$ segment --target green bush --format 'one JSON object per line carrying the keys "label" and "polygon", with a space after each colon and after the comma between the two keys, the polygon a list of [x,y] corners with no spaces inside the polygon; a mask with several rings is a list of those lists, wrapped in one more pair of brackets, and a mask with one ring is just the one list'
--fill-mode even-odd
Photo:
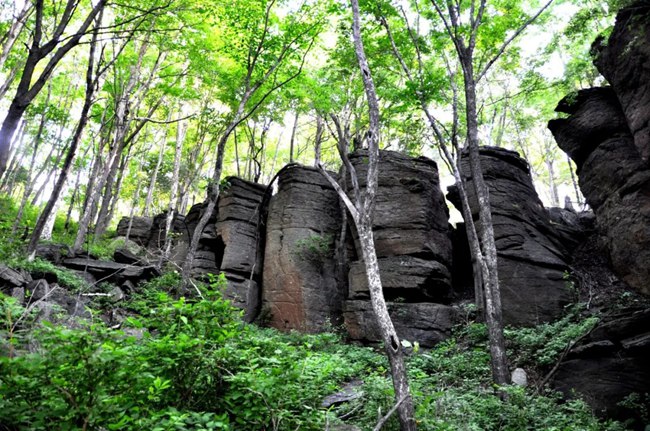
{"label": "green bush", "polygon": [[[99,323],[80,324],[74,329],[48,324],[29,330],[31,320],[13,298],[0,297],[0,340],[4,340],[0,358],[0,423],[11,429],[206,430],[321,430],[346,416],[346,422],[369,430],[393,405],[394,397],[387,360],[380,350],[346,344],[339,334],[286,334],[241,323],[241,313],[220,296],[225,282],[223,276],[201,287],[202,298],[173,297],[181,281],[178,274],[168,273],[148,283],[127,304],[130,315],[119,332]],[[492,383],[485,325],[472,324],[459,328],[453,338],[428,351],[420,350],[406,358],[419,430],[623,430],[621,424],[597,421],[584,403],[577,401],[563,402],[555,395],[538,395],[531,389],[507,387],[508,398],[502,401]],[[559,346],[589,327],[574,316],[570,326],[566,322],[508,333],[519,341],[510,343],[518,360],[539,361],[561,350]],[[320,406],[323,398],[336,392],[348,381],[362,379],[362,398],[325,409]],[[383,429],[399,430],[397,418],[393,416]],[[541,348],[549,352],[527,351]]]}

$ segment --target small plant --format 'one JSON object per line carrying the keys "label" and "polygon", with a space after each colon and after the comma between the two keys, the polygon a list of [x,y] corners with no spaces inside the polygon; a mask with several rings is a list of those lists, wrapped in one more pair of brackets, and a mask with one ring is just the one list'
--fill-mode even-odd
{"label": "small plant", "polygon": [[295,242],[293,254],[300,260],[315,263],[320,263],[333,256],[333,248],[334,240],[331,234],[316,235],[316,234],[299,240]]}

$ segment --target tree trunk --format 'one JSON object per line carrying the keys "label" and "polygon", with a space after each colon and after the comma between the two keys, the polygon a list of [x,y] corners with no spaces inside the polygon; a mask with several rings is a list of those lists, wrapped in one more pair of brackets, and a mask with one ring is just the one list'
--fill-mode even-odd
{"label": "tree trunk", "polygon": [[479,151],[478,128],[476,100],[476,84],[473,77],[472,56],[466,54],[466,58],[460,58],[463,63],[463,70],[465,89],[468,155],[473,184],[478,201],[479,215],[481,226],[480,233],[483,251],[484,262],[482,266],[484,271],[483,276],[485,295],[485,314],[488,331],[492,371],[495,384],[504,385],[509,383],[509,376],[503,331],[502,313],[497,264],[497,255],[488,189],[483,177]]}
{"label": "tree trunk", "polygon": [[14,21],[7,32],[2,39],[2,50],[0,54],[0,69],[3,67],[8,57],[10,52],[23,29],[26,21],[33,10],[33,4],[29,1],[25,1],[23,8],[14,18]]}
{"label": "tree trunk", "polygon": [[[172,242],[171,237],[172,228],[176,210],[178,207],[178,199],[179,179],[182,149],[187,130],[187,123],[179,121],[177,125],[174,164],[172,179],[172,185],[170,195],[170,199],[167,214],[165,229],[165,233],[164,258],[166,259],[170,256]],[[179,115],[182,115],[183,109],[182,104],[179,110]]]}
{"label": "tree trunk", "polygon": [[294,123],[292,128],[292,132],[290,140],[290,154],[289,163],[293,163],[294,161],[294,156],[295,140],[297,128],[298,127],[299,115],[298,111],[296,109],[296,113]]}
{"label": "tree trunk", "polygon": [[317,114],[316,121],[316,130],[314,148],[314,165],[319,167],[321,159],[321,147],[323,138],[324,128],[324,124],[323,119],[321,115]]}
{"label": "tree trunk", "polygon": [[[165,127],[162,141],[160,145],[157,161],[151,176],[146,198],[145,203],[143,215],[148,218],[151,214],[151,207],[153,202],[153,198],[158,175],[159,171],[161,167],[167,142],[168,127]],[[167,119],[170,120],[171,118],[171,110]]]}
{"label": "tree trunk", "polygon": [[[103,10],[107,0],[99,0],[94,6],[75,33],[68,38],[61,37],[66,29],[67,25],[71,20],[71,16],[76,9],[73,2],[68,2],[51,40],[45,43],[41,41],[43,29],[43,0],[37,0],[35,4],[36,18],[33,31],[32,41],[15,95],[10,105],[0,131],[0,179],[4,175],[8,161],[9,147],[16,128],[26,109],[40,92],[49,79],[56,66],[71,49],[78,45],[99,12]],[[47,63],[41,70],[39,77],[33,79],[38,63],[49,56]],[[64,44],[57,49],[63,39]]]}

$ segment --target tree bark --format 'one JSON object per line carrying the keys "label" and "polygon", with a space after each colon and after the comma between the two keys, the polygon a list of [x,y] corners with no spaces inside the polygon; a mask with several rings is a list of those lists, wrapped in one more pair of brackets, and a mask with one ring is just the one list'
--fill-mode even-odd
{"label": "tree bark", "polygon": [[462,57],[466,107],[467,139],[468,156],[473,184],[478,201],[480,225],[480,234],[484,258],[483,269],[483,277],[485,296],[485,316],[488,329],[489,343],[493,378],[496,384],[504,385],[509,383],[510,377],[508,369],[503,330],[502,312],[497,265],[497,255],[488,189],[484,180],[480,161],[476,97],[476,84],[474,77],[471,50]]}

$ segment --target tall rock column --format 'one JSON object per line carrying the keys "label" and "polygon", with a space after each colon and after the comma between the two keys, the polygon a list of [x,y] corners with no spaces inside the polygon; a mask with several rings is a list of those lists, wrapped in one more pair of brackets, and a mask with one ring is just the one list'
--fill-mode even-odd
{"label": "tall rock column", "polygon": [[[448,305],[454,297],[451,287],[451,242],[448,219],[448,210],[440,187],[436,162],[423,157],[413,158],[393,151],[380,151],[378,189],[373,224],[373,232],[383,288],[390,312],[398,334],[403,339],[415,341],[424,346],[431,346],[448,336],[456,315],[455,309]],[[370,302],[364,263],[359,257],[350,263],[348,296],[345,302],[345,325],[352,339],[376,342],[379,338]],[[350,155],[351,162],[355,168],[362,190],[365,185],[367,170],[367,151],[359,151]]]}
{"label": "tall rock column", "polygon": [[645,164],[650,166],[650,12],[650,4],[646,1],[638,1],[628,7],[621,9],[617,15],[615,26],[606,44],[602,43],[604,39],[598,39],[594,45],[594,51],[596,55],[595,63],[598,69],[611,85],[620,104],[632,137],[634,145]]}
{"label": "tall rock column", "polygon": [[[504,323],[515,325],[532,325],[550,321],[561,316],[565,306],[571,299],[569,290],[564,279],[568,258],[559,236],[551,224],[548,215],[534,188],[527,163],[516,152],[494,147],[481,147],[480,154],[483,174],[489,190],[498,260],[498,267]],[[474,219],[478,221],[478,202],[472,187],[468,160],[463,156],[461,169],[465,178],[469,180],[468,197]],[[453,187],[448,196],[457,208],[460,204],[457,192]]]}
{"label": "tall rock column", "polygon": [[580,185],[585,198],[596,214],[597,229],[604,237],[614,270],[628,284],[646,295],[650,295],[650,202],[650,170],[638,150],[634,136],[630,130],[627,117],[612,86],[583,90],[562,100],[556,110],[571,115],[564,119],[550,120],[549,126],[559,146],[568,153],[577,165]]}
{"label": "tall rock column", "polygon": [[278,191],[271,199],[268,210],[263,278],[263,305],[268,311],[271,326],[284,330],[293,329],[310,332],[317,332],[327,330],[341,322],[342,291],[340,281],[336,277],[335,243],[339,234],[341,222],[341,210],[337,194],[319,171],[315,168],[297,165],[289,165],[280,173]]}
{"label": "tall rock column", "polygon": [[261,272],[263,253],[260,249],[261,240],[260,236],[260,214],[263,197],[266,190],[266,185],[251,182],[235,177],[228,177],[221,191],[217,205],[216,230],[216,239],[214,244],[215,264],[227,279],[227,287],[225,293],[225,297],[231,300],[234,305],[245,310],[245,321],[252,321],[259,310],[261,295],[259,285],[261,281]]}

